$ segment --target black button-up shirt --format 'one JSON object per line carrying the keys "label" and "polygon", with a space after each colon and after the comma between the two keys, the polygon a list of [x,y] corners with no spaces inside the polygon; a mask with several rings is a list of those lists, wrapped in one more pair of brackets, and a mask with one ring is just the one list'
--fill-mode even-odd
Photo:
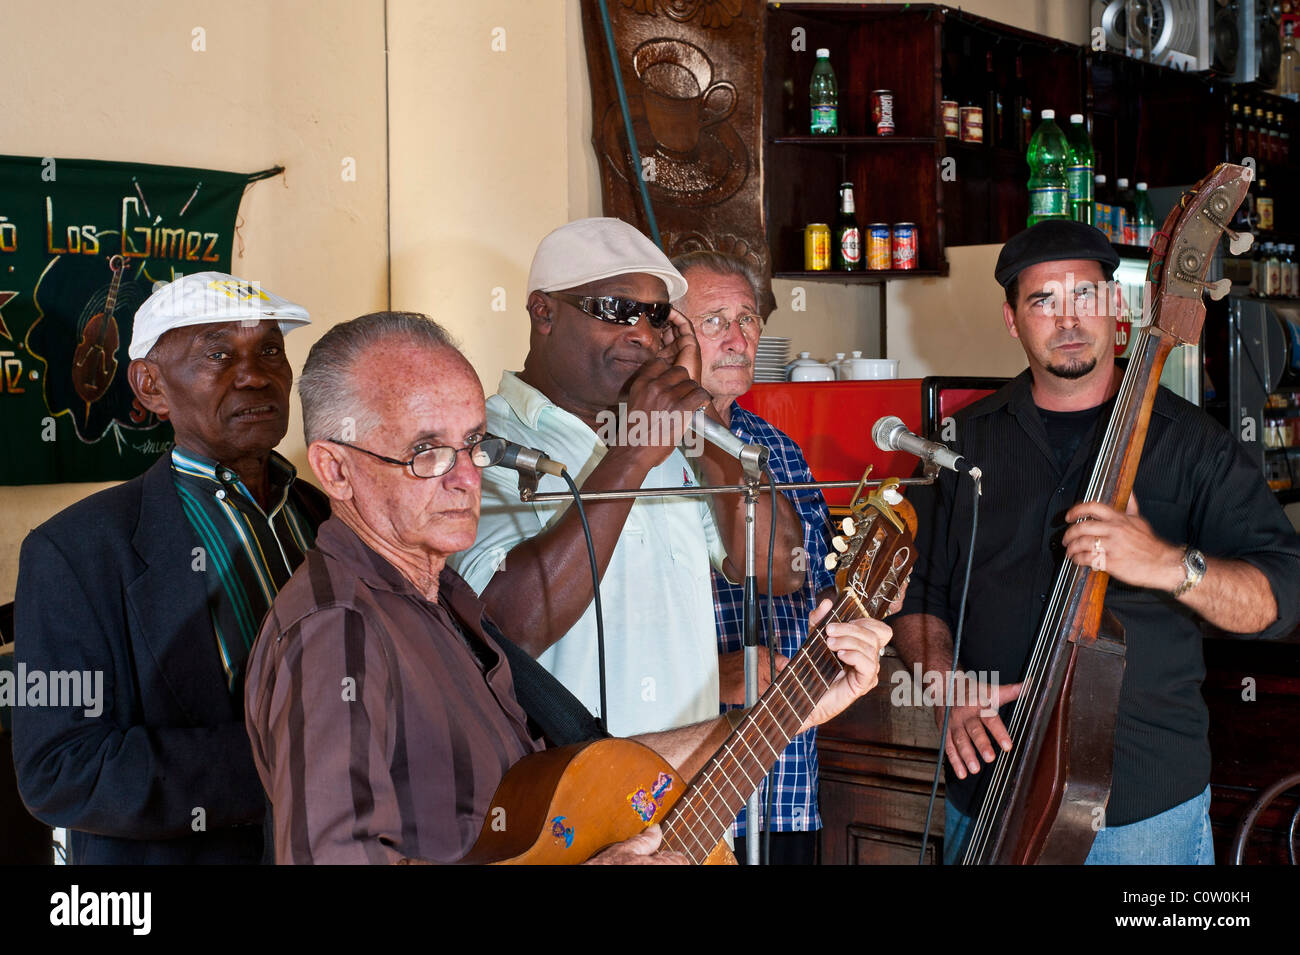
{"label": "black button-up shirt", "polygon": [[[960,663],[963,669],[995,674],[998,683],[1020,681],[1063,558],[1064,513],[1082,497],[1110,415],[1102,414],[1063,473],[1048,439],[1025,372],[998,392],[956,415],[957,437],[950,445],[984,470],[984,486]],[[1160,537],[1174,544],[1189,543],[1212,557],[1245,559],[1266,574],[1278,602],[1279,619],[1262,637],[1287,632],[1300,618],[1300,541],[1260,473],[1229,434],[1199,409],[1162,388],[1156,399],[1134,491],[1140,511]],[[1167,593],[1124,585],[1111,579],[1105,604],[1126,628],[1126,668],[1117,721],[1113,782],[1106,823],[1118,826],[1147,818],[1200,794],[1209,781],[1208,712],[1199,689],[1204,676],[1199,618]],[[972,519],[970,483],[945,470],[933,488],[918,488],[912,497],[919,514],[918,558],[902,613],[929,613],[955,629]],[[977,808],[990,775],[988,767],[964,781],[947,772],[948,795],[963,812]],[[1007,721],[1014,703],[1001,711]]]}

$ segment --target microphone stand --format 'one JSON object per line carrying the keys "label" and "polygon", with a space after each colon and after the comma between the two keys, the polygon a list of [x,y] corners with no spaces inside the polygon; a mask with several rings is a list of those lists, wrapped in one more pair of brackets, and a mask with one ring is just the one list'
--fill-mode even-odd
{"label": "microphone stand", "polygon": [[[598,491],[582,491],[575,495],[584,501],[594,501],[649,497],[743,494],[745,502],[745,567],[743,612],[745,707],[752,707],[758,702],[758,625],[759,621],[755,545],[756,505],[761,488],[759,466],[742,459],[747,481],[742,485],[672,488],[644,488]],[[759,835],[756,823],[761,808],[757,787],[746,802],[747,818],[746,856],[748,864],[759,865]],[[571,501],[575,496],[571,491],[537,493],[538,477],[519,473],[520,501],[531,502]],[[805,482],[781,482],[774,485],[777,491],[814,489],[865,488],[879,487],[884,481],[863,479],[856,481]],[[899,485],[928,485],[934,482],[937,468],[927,467],[923,477],[899,479]]]}

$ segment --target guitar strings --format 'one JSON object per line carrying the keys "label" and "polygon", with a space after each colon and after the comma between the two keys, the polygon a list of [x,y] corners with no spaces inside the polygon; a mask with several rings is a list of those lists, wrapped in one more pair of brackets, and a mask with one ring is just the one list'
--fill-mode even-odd
{"label": "guitar strings", "polygon": [[[825,641],[825,629],[830,622],[841,622],[852,609],[878,609],[882,594],[873,595],[870,608],[864,608],[851,586],[840,593],[836,603],[762,697],[696,777],[699,781],[666,816],[663,825],[665,847],[685,853],[694,863],[702,862],[717,844],[747,798],[732,781],[738,772],[754,786],[752,771],[760,778],[767,774],[763,767],[768,762],[745,741],[749,730],[757,729],[756,739],[761,739],[773,758],[790,742],[806,718],[790,699],[802,693],[810,712],[843,666]],[[890,553],[891,562],[879,587],[893,585],[896,592],[898,569],[892,566],[894,555]],[[731,791],[719,789],[715,778],[720,775]],[[783,704],[788,715],[771,710],[773,703]],[[783,739],[780,749],[773,745],[774,732]],[[735,751],[736,742],[742,743],[748,755]],[[714,791],[712,795],[705,791],[705,783]]]}

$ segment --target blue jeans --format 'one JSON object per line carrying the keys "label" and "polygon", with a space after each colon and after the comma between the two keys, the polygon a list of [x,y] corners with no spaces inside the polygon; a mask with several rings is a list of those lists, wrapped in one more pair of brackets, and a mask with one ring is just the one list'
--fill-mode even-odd
{"label": "blue jeans", "polygon": [[[1214,850],[1209,817],[1210,789],[1208,785],[1201,794],[1164,812],[1132,824],[1104,828],[1098,832],[1085,864],[1098,865],[1151,864],[1158,865],[1214,865]],[[972,821],[949,801],[945,802],[945,840],[944,865],[956,864],[965,846]]]}

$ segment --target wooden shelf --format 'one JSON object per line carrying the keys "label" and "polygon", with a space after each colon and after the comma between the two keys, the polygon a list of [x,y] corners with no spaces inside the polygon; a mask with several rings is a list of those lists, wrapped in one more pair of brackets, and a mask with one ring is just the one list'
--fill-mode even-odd
{"label": "wooden shelf", "polygon": [[769,142],[775,145],[826,146],[857,146],[872,145],[879,146],[902,145],[924,145],[933,146],[938,140],[934,137],[884,136],[856,136],[797,135],[772,138]]}
{"label": "wooden shelf", "polygon": [[849,284],[870,284],[899,279],[940,277],[947,274],[946,270],[930,269],[892,270],[863,270],[851,272],[830,270],[775,272],[772,277],[776,279],[798,281],[816,281]]}

